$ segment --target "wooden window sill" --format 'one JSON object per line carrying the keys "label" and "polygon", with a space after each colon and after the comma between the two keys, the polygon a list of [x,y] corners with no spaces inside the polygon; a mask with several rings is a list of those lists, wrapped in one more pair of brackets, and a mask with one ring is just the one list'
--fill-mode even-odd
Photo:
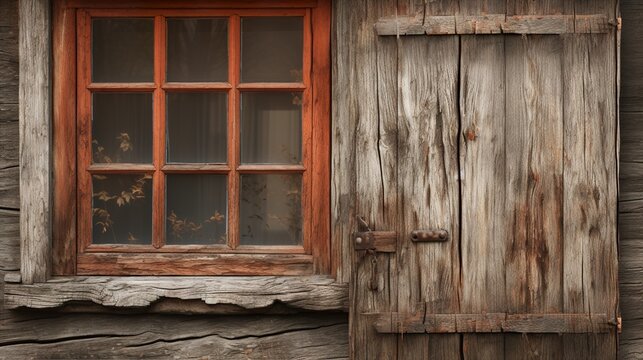
{"label": "wooden window sill", "polygon": [[11,282],[8,275],[4,287],[5,309],[29,308],[34,309],[51,309],[71,304],[90,303],[113,308],[136,308],[147,307],[160,300],[170,300],[201,301],[207,305],[234,305],[243,309],[254,310],[262,309],[280,303],[296,309],[320,311],[346,311],[348,307],[348,285],[336,282],[332,277],[316,275],[291,277],[285,276],[185,277],[107,277],[103,276],[81,277],[55,277],[46,282],[29,285]]}

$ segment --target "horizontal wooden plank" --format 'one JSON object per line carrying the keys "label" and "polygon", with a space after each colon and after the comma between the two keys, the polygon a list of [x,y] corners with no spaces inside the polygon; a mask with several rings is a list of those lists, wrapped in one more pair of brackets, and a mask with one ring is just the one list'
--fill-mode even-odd
{"label": "horizontal wooden plank", "polygon": [[[639,162],[643,161],[643,112],[621,112],[620,117],[620,138],[621,142],[620,155],[620,161],[625,162]],[[623,79],[622,81],[627,81],[627,79]],[[629,73],[626,77],[630,77]]]}
{"label": "horizontal wooden plank", "polygon": [[643,188],[643,161],[632,162],[620,161],[619,166],[619,179],[620,187],[619,189],[621,193],[635,193],[641,191]]}
{"label": "horizontal wooden plank", "polygon": [[609,19],[604,15],[556,15],[522,16],[506,16],[502,14],[494,14],[474,16],[458,15],[430,16],[423,16],[423,13],[411,16],[386,17],[379,20],[375,25],[376,32],[380,35],[417,35],[488,34],[555,34],[578,33],[606,33],[617,26],[617,22]]}
{"label": "horizontal wooden plank", "polygon": [[[619,213],[619,235],[621,244],[625,241],[632,241],[635,243],[639,242],[643,242],[643,237],[640,235],[643,234],[643,221],[641,221],[643,214],[639,212],[632,212],[628,213]],[[626,255],[621,251],[618,256],[622,257]]]}
{"label": "horizontal wooden plank", "polygon": [[19,168],[15,166],[0,170],[0,207],[7,209],[18,209],[20,205],[19,198]]}
{"label": "horizontal wooden plank", "polygon": [[[639,192],[633,192],[621,193],[619,197],[619,213],[632,213],[632,212],[641,214],[643,217],[643,189]],[[621,226],[625,226],[622,223]]]}
{"label": "horizontal wooden plank", "polygon": [[[18,123],[18,103],[8,103],[4,104],[0,103],[0,122],[13,122]],[[0,91],[4,91],[4,89],[0,90]]]}
{"label": "horizontal wooden plank", "polygon": [[325,312],[289,315],[259,315],[241,316],[126,314],[128,315],[50,313],[46,314],[17,314],[12,311],[12,317],[1,323],[0,340],[0,357],[8,359],[32,358],[37,359],[165,359],[169,358],[188,359],[343,359],[348,357],[348,331],[346,314]]}
{"label": "horizontal wooden plank", "polygon": [[18,167],[18,161],[19,129],[18,122],[4,122],[0,121],[0,169],[5,169],[11,167]]}
{"label": "horizontal wooden plank", "polygon": [[176,253],[158,254],[111,253],[84,253],[77,256],[77,275],[112,275],[116,276],[137,275],[196,275],[201,276],[216,275],[313,275],[313,257],[309,255],[287,254],[183,254]]}
{"label": "horizontal wooden plank", "polygon": [[248,309],[264,308],[277,303],[282,303],[295,308],[309,310],[347,310],[348,292],[348,285],[336,283],[333,278],[322,276],[304,276],[298,277],[276,276],[246,277],[68,277],[54,278],[45,283],[36,283],[32,285],[12,284],[5,284],[5,305],[9,310],[22,307],[33,308],[49,308],[58,307],[71,302],[88,302],[111,307],[144,307],[162,299],[198,300],[210,305],[221,304],[231,304]]}
{"label": "horizontal wooden plank", "polygon": [[5,0],[0,2],[0,26],[9,26],[17,28],[18,24],[18,0]]}
{"label": "horizontal wooden plank", "polygon": [[0,209],[0,271],[14,271],[19,270],[20,262],[20,250],[19,227],[19,211],[5,210]]}
{"label": "horizontal wooden plank", "polygon": [[616,328],[616,319],[610,319],[604,314],[513,314],[497,313],[475,314],[426,314],[422,312],[415,313],[387,313],[381,314],[376,322],[375,327],[379,333],[501,333],[604,333]]}
{"label": "horizontal wooden plank", "polygon": [[0,84],[3,84],[0,88],[0,104],[18,104],[18,68],[17,63],[9,61],[4,60],[0,60]]}

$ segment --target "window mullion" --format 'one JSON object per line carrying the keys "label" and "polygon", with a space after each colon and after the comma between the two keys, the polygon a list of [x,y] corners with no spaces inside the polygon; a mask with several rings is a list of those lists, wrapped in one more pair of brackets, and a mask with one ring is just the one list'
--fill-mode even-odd
{"label": "window mullion", "polygon": [[233,250],[239,245],[239,226],[238,222],[239,214],[239,175],[237,169],[239,162],[240,145],[239,144],[240,133],[239,120],[239,100],[240,96],[238,88],[239,82],[240,60],[240,17],[237,15],[232,15],[229,20],[229,81],[232,86],[229,92],[228,127],[229,139],[228,160],[231,171],[229,172],[228,181],[228,244]]}
{"label": "window mullion", "polygon": [[155,171],[154,170],[153,207],[153,238],[152,243],[155,248],[161,248],[165,243],[165,176],[162,169],[165,164],[165,91],[161,88],[165,82],[166,52],[166,38],[165,33],[166,29],[165,18],[162,16],[155,16],[154,49],[154,67],[155,71],[154,76],[155,85],[154,96],[154,151],[153,151]]}

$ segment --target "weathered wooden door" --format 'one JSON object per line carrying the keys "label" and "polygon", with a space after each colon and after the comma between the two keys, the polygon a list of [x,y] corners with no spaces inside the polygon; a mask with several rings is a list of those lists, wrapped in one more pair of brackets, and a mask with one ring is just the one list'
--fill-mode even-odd
{"label": "weathered wooden door", "polygon": [[399,359],[490,359],[543,358],[603,359],[616,357],[618,318],[617,285],[617,35],[614,4],[608,1],[549,2],[517,1],[424,1],[419,5],[382,1],[336,2],[337,53],[335,79],[348,87],[336,106],[346,105],[351,123],[343,126],[354,129],[354,232],[351,236],[351,353],[354,358]]}

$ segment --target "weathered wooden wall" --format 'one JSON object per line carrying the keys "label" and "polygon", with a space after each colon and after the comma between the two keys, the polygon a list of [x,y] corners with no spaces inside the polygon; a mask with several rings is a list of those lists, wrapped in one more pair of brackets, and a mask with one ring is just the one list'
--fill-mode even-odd
{"label": "weathered wooden wall", "polygon": [[[296,313],[255,315],[190,315],[82,313],[64,313],[40,311],[8,311],[3,308],[2,292],[4,273],[20,270],[19,234],[18,165],[18,0],[0,0],[0,359],[41,358],[71,359],[92,358],[174,358],[254,359],[338,359],[347,357],[348,344],[347,315],[342,313]],[[177,309],[176,304],[156,304]],[[102,311],[98,307],[87,311]],[[204,307],[197,305],[195,311]]]}
{"label": "weathered wooden wall", "polygon": [[620,354],[622,359],[643,359],[643,32],[640,25],[643,20],[643,3],[637,0],[621,0],[621,9],[623,24],[621,54],[621,90],[620,113],[621,136],[620,171],[620,192],[619,215],[620,245],[619,253],[620,261],[619,283],[620,289],[620,303],[623,320],[623,332],[620,339]]}

